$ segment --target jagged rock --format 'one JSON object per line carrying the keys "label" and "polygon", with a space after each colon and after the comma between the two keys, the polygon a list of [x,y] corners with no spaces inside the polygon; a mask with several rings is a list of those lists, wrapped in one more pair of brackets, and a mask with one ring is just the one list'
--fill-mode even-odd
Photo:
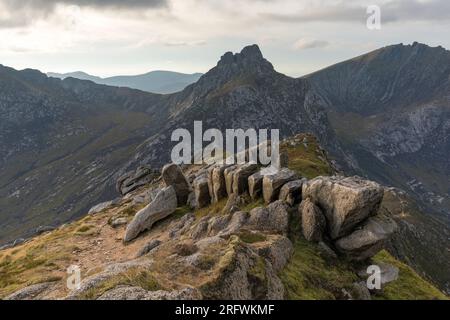
{"label": "jagged rock", "polygon": [[172,238],[176,236],[184,233],[192,224],[195,220],[195,215],[192,213],[186,213],[186,214],[176,221],[174,225],[170,227],[169,236]]}
{"label": "jagged rock", "polygon": [[250,211],[248,219],[246,223],[246,227],[256,230],[265,231],[270,231],[279,233],[283,234],[287,234],[288,228],[289,214],[287,210],[287,205],[281,201],[277,201],[272,203],[266,207],[259,207],[254,209]]}
{"label": "jagged rock", "polygon": [[89,210],[88,214],[91,215],[98,213],[113,206],[118,204],[119,203],[119,199],[115,199],[115,200],[104,202],[96,205]]}
{"label": "jagged rock", "polygon": [[153,240],[152,240],[143,246],[138,252],[136,256],[137,257],[143,256],[144,255],[148,253],[157,247],[161,244],[161,241],[157,239]]}
{"label": "jagged rock", "polygon": [[249,215],[247,212],[240,211],[232,214],[227,217],[229,217],[228,222],[226,227],[216,234],[223,236],[230,235],[239,231],[246,223],[248,219]]}
{"label": "jagged rock", "polygon": [[212,192],[211,196],[212,200],[212,203],[216,203],[227,196],[227,193],[224,173],[225,169],[229,167],[229,165],[224,165],[220,166],[217,166],[211,169],[211,185],[210,187]]}
{"label": "jagged rock", "polygon": [[215,275],[215,278],[204,284],[199,288],[202,293],[204,299],[235,300],[252,300],[256,299],[261,300],[265,299],[274,300],[281,300],[284,296],[284,287],[273,268],[270,262],[260,256],[247,246],[240,244],[238,240],[232,237],[230,247],[227,254],[222,257],[219,264],[223,266],[223,271]]}
{"label": "jagged rock", "polygon": [[124,286],[118,286],[106,292],[97,299],[100,300],[198,300],[202,298],[201,293],[197,289],[189,287],[181,290],[167,291],[162,290],[154,291],[148,291],[140,287]]}
{"label": "jagged rock", "polygon": [[10,295],[3,299],[8,300],[35,300],[44,292],[55,285],[55,282],[44,282],[46,283],[42,283],[31,285],[19,290]]}
{"label": "jagged rock", "polygon": [[370,292],[364,282],[354,282],[348,291],[342,288],[344,296],[349,300],[371,300],[371,297]]}
{"label": "jagged rock", "polygon": [[271,241],[269,245],[258,248],[258,254],[267,259],[271,263],[273,268],[275,272],[281,271],[288,262],[292,255],[294,251],[292,242],[288,238],[284,236],[276,236],[275,235],[276,239]]}
{"label": "jagged rock", "polygon": [[291,206],[301,201],[301,196],[303,183],[306,182],[306,179],[302,179],[300,180],[296,180],[288,182],[284,185],[282,187],[280,190],[279,196],[279,200],[281,200],[286,202]]}
{"label": "jagged rock", "polygon": [[373,256],[381,250],[382,250],[386,242],[394,232],[397,226],[394,221],[386,218],[377,217],[370,217],[362,226],[362,227],[349,235],[340,239],[335,242],[336,248],[343,254],[354,260],[364,260]]}
{"label": "jagged rock", "polygon": [[291,169],[283,168],[276,173],[269,175],[265,175],[263,179],[263,196],[264,200],[267,204],[274,201],[278,198],[281,187],[286,183],[295,179],[297,175]]}
{"label": "jagged rock", "polygon": [[120,218],[117,218],[111,221],[110,225],[112,226],[110,227],[116,228],[123,225],[126,225],[128,222],[127,218],[123,217],[118,217]]}
{"label": "jagged rock", "polygon": [[313,203],[307,198],[301,202],[299,208],[299,212],[301,217],[302,225],[302,231],[304,236],[306,240],[313,242],[318,242],[322,240],[323,234],[326,228],[326,221],[324,216],[320,209]]}
{"label": "jagged rock", "polygon": [[260,172],[257,172],[248,177],[248,181],[249,193],[250,197],[254,200],[261,196],[262,192],[262,185],[263,177]]}
{"label": "jagged rock", "polygon": [[236,170],[237,166],[238,165],[233,165],[229,167],[228,167],[224,170],[224,174],[226,189],[228,196],[230,196],[233,192],[233,181],[234,171]]}
{"label": "jagged rock", "polygon": [[228,198],[228,199],[222,211],[223,214],[231,214],[240,210],[240,208],[245,202],[245,200],[240,196],[236,194],[231,194]]}
{"label": "jagged rock", "polygon": [[178,206],[182,206],[186,204],[191,190],[189,183],[186,178],[181,169],[178,165],[174,164],[168,164],[163,167],[162,172],[162,178],[166,186],[173,186],[176,193],[177,200]]}
{"label": "jagged rock", "polygon": [[195,208],[202,208],[207,206],[211,203],[211,199],[209,191],[208,182],[208,180],[206,176],[200,176],[194,180],[193,185],[195,200]]}
{"label": "jagged rock", "polygon": [[137,213],[134,218],[127,227],[124,239],[124,243],[130,241],[138,236],[142,232],[151,228],[154,223],[170,215],[176,210],[177,206],[177,197],[173,186],[169,186],[161,190],[153,201],[148,205]]}
{"label": "jagged rock", "polygon": [[204,236],[207,232],[208,230],[209,222],[208,224],[209,217],[206,216],[201,219],[197,225],[195,225],[190,234],[192,239],[197,240]]}
{"label": "jagged rock", "polygon": [[239,195],[244,193],[248,191],[248,180],[249,176],[250,176],[258,170],[258,164],[249,163],[237,167],[237,168],[233,173],[232,192],[235,194]]}
{"label": "jagged rock", "polygon": [[55,230],[56,228],[52,226],[40,226],[37,228],[36,229],[35,233],[38,235]]}
{"label": "jagged rock", "polygon": [[321,208],[327,220],[330,237],[334,239],[347,235],[361,222],[370,216],[376,214],[378,210],[383,197],[383,188],[375,182],[370,181],[357,177],[342,177],[335,176],[331,177],[318,177],[305,183],[302,192],[303,199],[310,197],[312,202]]}
{"label": "jagged rock", "polygon": [[153,189],[148,189],[138,194],[132,198],[132,204],[143,204],[141,203],[147,204],[151,202],[154,199],[161,189],[162,188],[151,188]]}
{"label": "jagged rock", "polygon": [[106,267],[104,271],[82,279],[81,283],[79,288],[71,291],[64,299],[67,300],[76,300],[80,299],[83,295],[91,290],[100,286],[105,282],[121,273],[125,272],[132,268],[142,268],[149,269],[152,264],[152,260],[131,260],[126,262],[118,263],[111,264]]}
{"label": "jagged rock", "polygon": [[135,171],[131,171],[126,173],[119,178],[116,183],[116,189],[121,195],[125,195],[141,186],[148,184],[158,176],[157,172],[153,170],[148,166],[139,166]]}

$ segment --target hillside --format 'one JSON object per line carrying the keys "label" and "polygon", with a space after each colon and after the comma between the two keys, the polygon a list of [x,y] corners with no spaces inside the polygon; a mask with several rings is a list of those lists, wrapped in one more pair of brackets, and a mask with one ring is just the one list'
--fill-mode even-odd
{"label": "hillside", "polygon": [[[226,52],[211,70],[180,92],[167,95],[152,94],[126,88],[111,87],[71,78],[63,80],[47,77],[36,70],[17,71],[3,66],[0,71],[0,151],[3,156],[0,163],[0,244],[18,242],[40,230],[55,227],[83,216],[92,205],[116,198],[115,185],[118,178],[144,165],[158,171],[169,159],[172,146],[170,136],[174,129],[185,128],[192,131],[193,120],[203,120],[204,130],[211,128],[279,128],[282,139],[303,132],[311,132],[327,152],[332,166],[347,174],[356,174],[389,186],[405,190],[416,208],[410,218],[399,224],[403,234],[397,238],[391,253],[410,264],[442,289],[448,289],[447,258],[449,224],[447,215],[449,134],[448,97],[448,50],[415,44],[411,46],[400,45],[384,48],[326,69],[304,78],[294,79],[277,72],[256,45],[246,47],[239,53]],[[301,158],[293,165],[301,167],[309,164],[308,158]],[[437,268],[431,263],[440,252],[445,252],[436,261],[443,261]],[[324,175],[331,174],[325,164],[318,167]],[[305,171],[304,176],[309,178],[314,175]]]}
{"label": "hillside", "polygon": [[[100,207],[83,218],[44,234],[13,248],[0,251],[0,298],[20,299],[200,299],[220,298],[290,299],[447,299],[447,297],[407,266],[383,251],[374,256],[373,262],[397,270],[399,277],[383,285],[383,290],[370,293],[357,284],[362,279],[358,271],[366,262],[353,262],[335,254],[322,243],[308,242],[302,234],[302,226],[298,219],[298,203],[286,206],[290,210],[284,211],[284,205],[278,208],[277,214],[289,214],[288,230],[275,232],[265,224],[252,225],[247,223],[245,228],[240,227],[237,218],[247,214],[251,216],[262,210],[280,206],[280,200],[268,206],[258,197],[251,199],[246,191],[238,199],[231,197],[194,209],[184,205],[130,242],[122,242],[133,223],[136,212],[147,205],[146,197],[150,195],[154,189],[162,186],[160,180],[156,180],[128,194],[112,205]],[[289,155],[288,165],[299,175],[308,175],[310,179],[325,172],[332,173],[334,168],[326,161],[326,155],[312,135],[300,135],[289,140],[282,147]],[[81,268],[83,281],[79,289],[67,290],[65,268],[74,264]],[[202,177],[202,167],[192,166],[184,170],[188,177]],[[281,224],[271,225],[278,229]],[[231,218],[231,223],[223,223]]]}

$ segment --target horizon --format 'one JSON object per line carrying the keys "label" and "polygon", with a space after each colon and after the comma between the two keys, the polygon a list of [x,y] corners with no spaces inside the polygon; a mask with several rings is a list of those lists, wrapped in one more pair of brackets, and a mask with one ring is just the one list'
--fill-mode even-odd
{"label": "horizon", "polygon": [[254,0],[248,3],[241,3],[238,11],[236,0],[217,1],[177,0],[141,0],[130,2],[79,0],[44,0],[22,4],[9,0],[0,0],[0,60],[2,64],[18,69],[32,68],[46,72],[66,73],[78,70],[103,78],[118,75],[136,75],[155,70],[165,70],[189,74],[204,73],[214,66],[221,54],[228,51],[237,52],[248,43],[256,43],[261,47],[265,57],[276,66],[277,71],[293,77],[299,77],[334,64],[392,44],[417,42],[450,48],[450,40],[442,40],[438,35],[446,33],[450,26],[450,2],[443,0],[383,0],[375,1],[381,11],[381,30],[370,30],[365,23],[369,16],[367,10],[372,1],[361,0],[345,1],[326,0],[322,1],[296,0],[272,1]]}
{"label": "horizon", "polygon": [[[127,77],[140,76],[148,74],[155,72],[169,72],[182,74],[187,75],[193,75],[198,74],[202,75],[206,73],[210,70],[215,67],[221,56],[227,52],[231,52],[234,54],[240,52],[244,48],[253,44],[247,44],[237,51],[226,51],[219,55],[215,64],[210,66],[206,71],[202,72],[192,72],[188,73],[179,71],[178,70],[156,69],[148,71],[144,71],[140,73],[130,74],[112,74],[108,76],[104,76],[92,73],[85,70],[79,69],[65,72],[53,71],[42,70],[31,67],[27,67],[20,69],[1,63],[0,64],[1,65],[12,68],[18,71],[28,70],[26,69],[36,70],[48,76],[51,76],[48,74],[66,75],[78,73],[82,73],[88,76],[97,77],[103,79],[111,78],[116,77]],[[355,56],[348,57],[340,61],[338,61],[332,64],[323,66],[315,70],[312,70],[308,73],[296,76],[281,72],[277,67],[270,59],[265,56],[264,51],[259,44],[255,43],[260,49],[264,57],[267,60],[273,64],[275,70],[293,78],[300,78],[327,68],[339,63],[354,59],[365,55],[378,50],[393,46],[411,46],[415,43],[427,46],[431,48],[442,48],[449,52],[449,50],[446,46],[440,45],[433,46],[429,44],[416,41],[411,42],[413,43],[399,43],[389,44],[363,53]]]}

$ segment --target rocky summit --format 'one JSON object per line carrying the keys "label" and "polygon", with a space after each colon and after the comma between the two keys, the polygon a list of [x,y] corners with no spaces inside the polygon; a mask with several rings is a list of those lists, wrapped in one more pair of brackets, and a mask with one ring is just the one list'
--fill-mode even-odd
{"label": "rocky summit", "polygon": [[[441,292],[411,269],[388,253],[388,245],[398,228],[391,217],[380,210],[384,187],[376,183],[356,176],[348,177],[334,174],[332,165],[325,160],[327,156],[310,135],[301,135],[285,141],[282,148],[288,154],[287,167],[272,175],[263,176],[259,165],[193,165],[181,167],[174,164],[165,165],[160,176],[111,202],[95,206],[91,213],[81,219],[42,234],[16,247],[0,251],[2,276],[0,284],[0,298],[12,300],[35,299],[92,299],[105,300],[128,299],[134,300],[245,299],[391,299],[412,297],[425,299],[446,298]],[[83,270],[80,286],[69,289],[59,266],[75,263]],[[368,266],[379,265],[381,269],[381,289],[369,290],[366,285]],[[250,185],[255,183],[255,174],[259,174],[270,188],[249,196]],[[307,158],[312,162],[300,170],[296,161]],[[326,165],[331,175],[320,175],[320,165]],[[317,177],[307,178],[302,176],[302,171]],[[226,188],[226,179],[231,181],[232,188]]]}

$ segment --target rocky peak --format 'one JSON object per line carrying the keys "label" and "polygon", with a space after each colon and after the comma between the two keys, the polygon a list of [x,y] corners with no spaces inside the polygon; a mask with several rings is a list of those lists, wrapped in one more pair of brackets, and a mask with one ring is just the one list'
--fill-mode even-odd
{"label": "rocky peak", "polygon": [[253,71],[260,73],[269,72],[273,72],[274,69],[271,63],[264,58],[258,46],[259,45],[254,44],[243,48],[240,53],[227,52],[223,55],[218,63],[216,68],[222,69],[223,68],[230,68],[234,70],[240,69],[244,72]]}
{"label": "rocky peak", "polygon": [[231,81],[237,80],[239,79],[249,81],[256,78],[268,80],[276,73],[273,66],[268,60],[266,60],[263,56],[258,45],[254,44],[243,48],[240,53],[227,52],[221,57],[216,66],[201,77],[197,83],[185,89],[184,93],[192,94],[192,89],[194,92],[194,96],[198,97],[208,93],[212,90],[217,90],[223,85]]}

